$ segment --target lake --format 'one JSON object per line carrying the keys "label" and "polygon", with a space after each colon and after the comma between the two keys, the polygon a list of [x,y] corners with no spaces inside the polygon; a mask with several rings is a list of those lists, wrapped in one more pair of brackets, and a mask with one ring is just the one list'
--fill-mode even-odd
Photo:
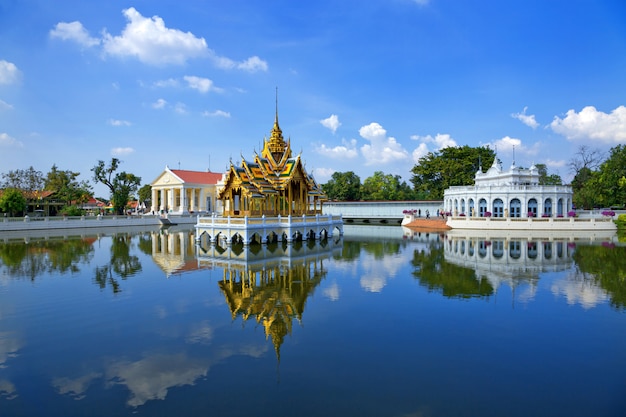
{"label": "lake", "polygon": [[345,226],[345,234],[324,241],[244,247],[214,247],[203,237],[197,244],[193,228],[82,231],[80,236],[53,234],[44,237],[0,234],[0,416],[382,416],[405,417],[456,416],[626,416],[626,246],[615,238],[584,238],[532,239],[527,236],[482,238],[448,233],[413,232],[398,226]]}

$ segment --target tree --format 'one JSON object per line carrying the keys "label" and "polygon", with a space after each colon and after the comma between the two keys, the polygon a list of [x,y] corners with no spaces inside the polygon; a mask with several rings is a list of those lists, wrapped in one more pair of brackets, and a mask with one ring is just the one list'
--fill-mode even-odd
{"label": "tree", "polygon": [[138,198],[140,202],[151,202],[152,196],[152,189],[150,184],[145,184],[145,185],[141,187],[138,191]]}
{"label": "tree", "polygon": [[0,208],[3,212],[8,213],[12,216],[19,212],[20,213],[24,211],[27,205],[26,200],[21,191],[15,188],[5,188],[0,198]]}
{"label": "tree", "polygon": [[1,184],[2,188],[12,188],[25,191],[37,191],[43,189],[44,183],[43,174],[39,171],[35,170],[32,166],[25,170],[20,169],[3,174],[2,175],[3,180]]}
{"label": "tree", "polygon": [[411,180],[415,191],[421,198],[433,200],[442,200],[445,189],[452,186],[469,185],[473,184],[475,174],[481,166],[490,167],[495,157],[495,152],[488,147],[471,147],[466,145],[461,147],[447,147],[435,152],[430,152],[419,160],[412,170],[413,176]]}
{"label": "tree", "polygon": [[123,214],[126,206],[131,196],[137,189],[142,179],[130,173],[122,172],[116,173],[121,162],[118,158],[113,158],[107,167],[104,161],[99,160],[97,165],[92,168],[94,175],[94,179],[97,183],[101,183],[105,185],[109,188],[115,212],[118,214]]}
{"label": "tree", "polygon": [[59,170],[55,163],[46,176],[44,189],[54,192],[57,198],[65,202],[66,206],[69,206],[76,203],[83,203],[88,201],[92,191],[90,185],[85,181],[78,181],[77,177],[81,174],[80,173],[67,170]]}
{"label": "tree", "polygon": [[536,164],[536,168],[538,169],[539,175],[539,185],[562,185],[562,180],[558,174],[554,174],[548,175],[547,165],[543,164]]}
{"label": "tree", "polygon": [[411,189],[403,180],[402,182],[400,175],[385,174],[380,171],[376,171],[372,176],[367,178],[361,187],[362,200],[374,200],[395,201],[412,199],[413,193]]}
{"label": "tree", "polygon": [[348,201],[359,201],[361,196],[360,191],[361,186],[360,177],[350,170],[349,172],[335,172],[326,184],[322,184],[322,188],[327,195],[329,199],[333,200]]}
{"label": "tree", "polygon": [[618,145],[610,150],[609,158],[601,164],[599,169],[600,197],[600,205],[604,207],[617,206],[623,206],[626,202],[626,187],[622,184],[626,183],[626,145]]}

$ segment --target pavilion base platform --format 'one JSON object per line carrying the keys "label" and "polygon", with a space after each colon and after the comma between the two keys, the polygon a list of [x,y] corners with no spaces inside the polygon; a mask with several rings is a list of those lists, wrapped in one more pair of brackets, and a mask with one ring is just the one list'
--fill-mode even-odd
{"label": "pavilion base platform", "polygon": [[278,241],[290,243],[297,240],[319,240],[332,237],[336,233],[343,236],[343,221],[341,216],[325,215],[317,214],[313,216],[284,216],[268,217],[264,216],[258,217],[228,217],[214,216],[199,217],[196,226],[196,240],[201,241],[202,235],[207,234],[212,244],[224,242],[228,246],[236,242],[240,242],[246,245],[256,242],[264,244]]}

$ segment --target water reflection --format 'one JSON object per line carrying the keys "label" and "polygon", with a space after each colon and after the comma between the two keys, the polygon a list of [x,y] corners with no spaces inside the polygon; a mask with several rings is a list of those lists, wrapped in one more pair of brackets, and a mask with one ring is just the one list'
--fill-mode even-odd
{"label": "water reflection", "polygon": [[545,273],[568,271],[562,279],[553,281],[550,289],[554,295],[565,297],[570,304],[579,304],[585,308],[591,308],[608,299],[614,307],[625,307],[626,286],[624,280],[626,269],[623,259],[626,254],[626,248],[617,246],[609,240],[599,240],[558,238],[549,240],[535,240],[507,237],[486,239],[448,234],[443,250],[443,256],[447,265],[438,261],[436,256],[424,260],[419,256],[415,256],[415,263],[423,273],[418,274],[422,282],[427,281],[431,288],[440,287],[446,296],[491,296],[504,284],[515,292],[518,288],[524,288],[518,299],[528,302],[536,296],[540,276]]}
{"label": "water reflection", "polygon": [[223,275],[218,284],[233,319],[241,318],[245,322],[252,320],[263,327],[266,339],[271,339],[278,359],[280,359],[280,348],[286,335],[291,334],[294,320],[301,322],[307,300],[328,273],[325,263],[328,259],[341,253],[342,240],[337,237],[318,241],[297,241],[292,244],[278,243],[263,245],[253,245],[248,248],[240,244],[224,247],[202,240],[198,245],[198,266],[214,269],[222,269]]}

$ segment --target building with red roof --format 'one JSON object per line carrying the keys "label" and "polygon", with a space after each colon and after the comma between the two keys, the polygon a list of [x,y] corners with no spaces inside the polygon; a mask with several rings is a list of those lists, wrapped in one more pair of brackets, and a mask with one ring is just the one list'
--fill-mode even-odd
{"label": "building with red roof", "polygon": [[217,188],[218,183],[222,180],[223,174],[209,171],[199,171],[170,169],[167,165],[164,171],[150,184],[152,189],[152,201],[151,211],[158,213],[186,214],[191,213],[209,213],[218,211]]}

